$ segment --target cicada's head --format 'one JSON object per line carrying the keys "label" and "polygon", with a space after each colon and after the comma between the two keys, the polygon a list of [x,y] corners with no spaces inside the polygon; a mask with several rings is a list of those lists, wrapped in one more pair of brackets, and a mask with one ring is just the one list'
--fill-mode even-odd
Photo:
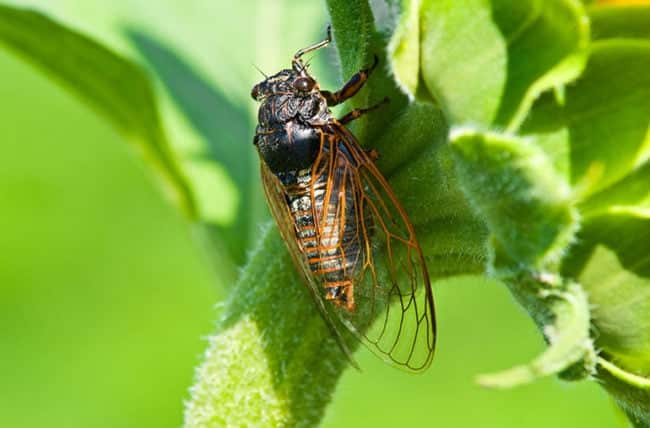
{"label": "cicada's head", "polygon": [[271,96],[278,95],[287,95],[301,97],[307,97],[314,91],[318,90],[317,82],[308,74],[305,67],[299,68],[294,63],[294,68],[283,70],[274,75],[268,77],[254,86],[251,92],[251,97],[259,102]]}
{"label": "cicada's head", "polygon": [[258,101],[262,101],[266,98],[277,95],[293,96],[301,98],[307,98],[314,92],[319,91],[318,83],[307,73],[308,64],[303,63],[302,56],[305,54],[326,46],[332,41],[331,28],[328,26],[326,39],[306,48],[299,50],[294,56],[292,62],[292,68],[283,70],[272,76],[265,76],[265,80],[255,85],[251,92],[252,98]]}

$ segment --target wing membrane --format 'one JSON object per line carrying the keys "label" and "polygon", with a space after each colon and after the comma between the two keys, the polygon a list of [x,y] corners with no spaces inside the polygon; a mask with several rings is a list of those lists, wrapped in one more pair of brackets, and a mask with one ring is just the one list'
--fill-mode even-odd
{"label": "wing membrane", "polygon": [[430,364],[434,351],[436,334],[434,305],[430,282],[424,258],[407,215],[388,184],[372,161],[360,147],[350,132],[343,125],[334,124],[334,131],[338,138],[331,150],[335,159],[333,163],[335,170],[344,170],[346,179],[339,190],[338,205],[350,199],[345,196],[352,192],[358,214],[352,220],[349,215],[347,221],[355,220],[365,245],[362,263],[355,274],[354,287],[356,310],[351,312],[335,306],[334,310],[345,325],[349,328],[375,353],[392,364],[414,371],[424,370]]}

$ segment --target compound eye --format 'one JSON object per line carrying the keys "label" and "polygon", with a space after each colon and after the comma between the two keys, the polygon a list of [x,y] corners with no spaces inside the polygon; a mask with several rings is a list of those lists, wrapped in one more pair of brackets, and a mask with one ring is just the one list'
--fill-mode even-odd
{"label": "compound eye", "polygon": [[307,92],[311,91],[315,84],[314,80],[308,77],[299,77],[294,81],[293,85],[294,89],[295,89],[301,92]]}
{"label": "compound eye", "polygon": [[257,85],[256,86],[252,88],[251,93],[251,97],[256,100],[258,99],[259,93],[259,89]]}

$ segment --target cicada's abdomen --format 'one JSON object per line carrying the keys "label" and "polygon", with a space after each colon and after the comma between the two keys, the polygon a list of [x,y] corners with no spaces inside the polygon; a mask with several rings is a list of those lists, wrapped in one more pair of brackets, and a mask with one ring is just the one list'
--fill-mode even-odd
{"label": "cicada's abdomen", "polygon": [[[288,174],[283,177],[290,209],[296,229],[296,235],[313,274],[320,279],[326,299],[333,300],[335,304],[351,311],[355,309],[354,294],[354,277],[362,263],[367,236],[359,228],[358,216],[359,211],[351,189],[334,189],[343,193],[330,196],[330,198],[345,198],[345,204],[338,204],[325,203],[328,180],[335,179],[324,174],[313,178],[311,169],[305,169],[294,174]],[[344,212],[336,212],[337,207],[345,206]],[[368,227],[369,217],[364,227]],[[315,213],[318,219],[313,219]]]}

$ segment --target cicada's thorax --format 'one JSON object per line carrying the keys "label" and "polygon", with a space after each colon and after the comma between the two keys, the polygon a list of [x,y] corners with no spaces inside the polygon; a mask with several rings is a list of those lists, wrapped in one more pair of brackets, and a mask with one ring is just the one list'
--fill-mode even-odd
{"label": "cicada's thorax", "polygon": [[[336,177],[328,177],[328,167],[316,172],[314,163],[318,156],[320,166],[329,164],[330,145],[337,143],[328,132],[331,116],[324,99],[317,92],[304,97],[288,94],[272,95],[264,99],[259,110],[255,144],[262,160],[277,177],[285,188],[287,201],[295,226],[296,238],[313,274],[320,279],[325,290],[325,297],[348,310],[354,310],[353,279],[362,262],[365,242],[356,220],[359,211],[351,189],[336,189],[337,195],[329,195],[331,201],[325,201],[327,188]],[[334,212],[340,206],[345,206],[344,212]],[[334,203],[340,200],[345,198],[345,204]]]}
{"label": "cicada's thorax", "polygon": [[264,98],[258,112],[258,124],[254,141],[261,157],[274,174],[290,171],[302,170],[311,167],[321,147],[321,133],[317,127],[326,124],[331,118],[326,102],[317,92],[300,96],[292,92],[285,93],[281,92]]}

